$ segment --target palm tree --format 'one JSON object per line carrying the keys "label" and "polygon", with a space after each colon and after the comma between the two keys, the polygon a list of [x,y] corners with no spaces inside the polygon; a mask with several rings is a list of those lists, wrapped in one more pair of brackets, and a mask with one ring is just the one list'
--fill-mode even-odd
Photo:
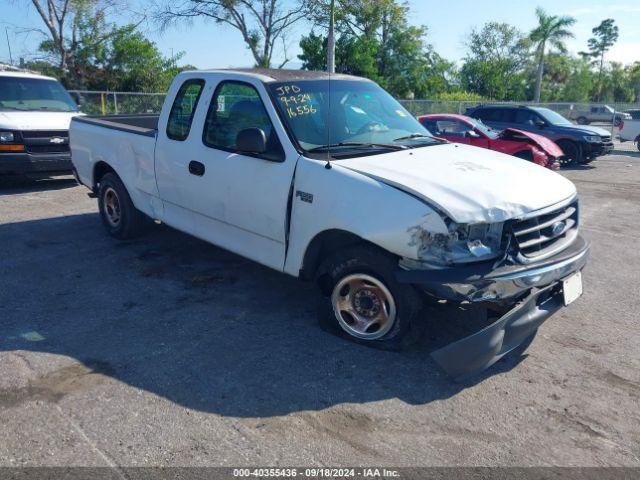
{"label": "palm tree", "polygon": [[573,17],[567,16],[556,16],[547,14],[541,7],[536,8],[539,25],[530,32],[529,38],[536,47],[537,67],[537,73],[535,93],[535,101],[540,102],[541,87],[544,68],[544,61],[547,45],[550,45],[562,52],[566,51],[564,44],[565,39],[574,37],[574,34],[566,28],[573,25],[576,21]]}

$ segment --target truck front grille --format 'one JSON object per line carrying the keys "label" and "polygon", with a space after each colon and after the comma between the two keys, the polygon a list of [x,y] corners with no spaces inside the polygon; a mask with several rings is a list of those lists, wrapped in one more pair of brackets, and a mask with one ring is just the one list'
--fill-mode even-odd
{"label": "truck front grille", "polygon": [[545,214],[517,221],[512,224],[512,232],[518,251],[520,259],[527,262],[543,259],[555,254],[569,246],[577,236],[579,219],[579,213],[578,202],[576,201],[569,205]]}
{"label": "truck front grille", "polygon": [[49,130],[47,131],[22,131],[21,134],[27,152],[34,154],[54,154],[67,153],[70,151],[69,146],[69,135],[67,130]]}

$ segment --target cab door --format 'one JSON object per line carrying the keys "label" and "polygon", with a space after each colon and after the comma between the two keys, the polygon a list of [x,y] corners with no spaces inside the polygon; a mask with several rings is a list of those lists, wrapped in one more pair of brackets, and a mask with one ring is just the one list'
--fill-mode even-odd
{"label": "cab door", "polygon": [[[185,185],[189,207],[195,217],[195,234],[199,237],[271,267],[283,270],[285,257],[288,211],[288,205],[295,165],[299,155],[287,139],[285,132],[261,82],[224,77],[212,87],[213,93],[207,92],[206,113],[198,125],[199,133],[192,139],[184,163],[196,162],[199,171],[190,173]],[[255,154],[242,153],[236,147],[236,140],[241,130],[259,127],[265,134],[268,149],[263,153]]]}

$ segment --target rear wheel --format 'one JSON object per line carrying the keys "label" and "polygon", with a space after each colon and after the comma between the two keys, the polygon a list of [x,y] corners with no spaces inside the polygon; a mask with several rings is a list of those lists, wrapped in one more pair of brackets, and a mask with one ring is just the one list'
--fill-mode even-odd
{"label": "rear wheel", "polygon": [[136,209],[124,185],[118,176],[113,173],[107,173],[99,180],[98,202],[102,223],[109,234],[114,237],[121,239],[126,239],[135,237],[141,232],[146,222],[146,218],[144,214]]}
{"label": "rear wheel", "polygon": [[558,146],[563,150],[564,154],[559,160],[561,167],[566,167],[574,165],[581,160],[581,151],[579,145],[573,142],[569,141],[558,141]]}
{"label": "rear wheel", "polygon": [[582,116],[577,118],[577,123],[581,125],[586,125],[590,123],[586,117]]}
{"label": "rear wheel", "polygon": [[422,299],[413,286],[399,283],[395,280],[396,259],[381,250],[369,245],[359,245],[337,252],[322,263],[318,280],[326,296],[319,310],[319,322],[323,328],[350,340],[364,345],[387,350],[398,350],[411,343],[419,337],[424,322],[419,321],[419,314],[422,310]]}

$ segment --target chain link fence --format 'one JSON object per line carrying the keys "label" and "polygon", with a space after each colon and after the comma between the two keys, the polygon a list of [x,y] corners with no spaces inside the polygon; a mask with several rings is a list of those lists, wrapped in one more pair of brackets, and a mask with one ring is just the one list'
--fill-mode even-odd
{"label": "chain link fence", "polygon": [[166,93],[116,92],[95,91],[77,90],[70,90],[69,92],[79,105],[82,112],[88,114],[109,115],[128,114],[159,113],[162,107]]}
{"label": "chain link fence", "polygon": [[[557,112],[577,124],[590,124],[599,126],[610,130],[613,137],[617,137],[619,113],[628,110],[640,110],[640,104],[622,103],[585,103],[563,102],[538,103],[530,102],[498,102],[423,100],[399,100],[407,110],[415,116],[438,113],[464,114],[470,108],[482,104],[523,105],[545,107]],[[89,114],[114,115],[123,114],[160,113],[166,93],[114,92],[75,90],[70,90],[71,94],[80,105],[83,112]]]}

